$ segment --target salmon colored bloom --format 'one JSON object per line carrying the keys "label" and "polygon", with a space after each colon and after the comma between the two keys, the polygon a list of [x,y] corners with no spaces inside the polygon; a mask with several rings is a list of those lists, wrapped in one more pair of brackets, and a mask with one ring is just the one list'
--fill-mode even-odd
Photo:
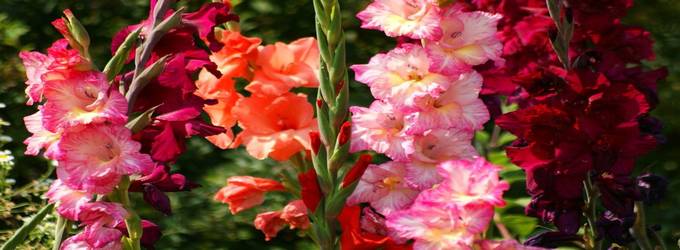
{"label": "salmon colored bloom", "polygon": [[268,241],[275,237],[280,230],[285,226],[285,220],[281,218],[282,212],[280,211],[272,211],[270,212],[261,213],[257,215],[254,221],[254,225],[256,229],[261,230],[265,235],[265,240]]}
{"label": "salmon colored bloom", "polygon": [[353,205],[366,202],[371,204],[372,207],[382,214],[386,215],[404,208],[411,204],[418,194],[418,191],[409,187],[404,179],[406,172],[405,167],[402,163],[396,162],[389,162],[379,165],[370,165],[362,177],[353,193],[347,200],[347,205]]}
{"label": "salmon colored bloom", "polygon": [[215,194],[214,199],[223,203],[227,203],[232,214],[235,214],[258,205],[264,201],[264,193],[272,191],[281,191],[285,189],[282,184],[274,180],[254,177],[250,176],[234,176],[227,179],[227,185],[221,189]]}
{"label": "salmon colored bloom", "polygon": [[247,78],[250,64],[257,59],[258,51],[258,47],[261,43],[261,39],[256,37],[244,37],[241,33],[233,31],[223,30],[216,32],[219,41],[223,43],[224,47],[220,51],[212,53],[210,60],[216,64],[219,71],[225,76],[229,78],[238,77]]}
{"label": "salmon colored bloom", "polygon": [[368,29],[381,30],[391,37],[406,36],[415,39],[425,39],[438,40],[442,35],[442,31],[439,26],[440,22],[440,18],[437,7],[429,3],[428,0],[376,0],[364,10],[357,14],[357,18],[362,21],[361,28]]}
{"label": "salmon colored bloom", "polygon": [[278,42],[273,45],[268,45],[261,48],[255,63],[255,68],[253,80],[245,89],[256,95],[270,95],[277,96],[282,95],[291,89],[297,87],[307,87],[316,88],[319,84],[317,73],[320,67],[320,56],[317,42],[313,37],[299,39],[289,44]]}
{"label": "salmon colored bloom", "polygon": [[378,54],[371,59],[368,64],[360,65],[353,65],[351,68],[356,72],[356,80],[364,83],[369,86],[374,97],[391,103],[398,107],[414,107],[416,98],[431,95],[436,96],[447,88],[450,83],[456,80],[441,74],[433,73],[429,71],[430,64],[425,50],[419,45],[405,43],[385,54]]}
{"label": "salmon colored bloom", "polygon": [[111,192],[119,182],[122,175],[139,174],[148,174],[152,171],[154,166],[150,156],[139,152],[141,147],[139,143],[131,139],[131,134],[130,130],[122,126],[102,124],[79,127],[68,130],[64,133],[58,145],[60,150],[58,160],[57,176],[68,186],[73,189],[83,190],[89,193],[104,194]]}
{"label": "salmon colored bloom", "polygon": [[27,129],[32,135],[23,142],[28,146],[25,152],[26,155],[38,155],[41,149],[45,149],[45,157],[52,159],[54,159],[59,150],[56,142],[61,138],[60,133],[54,133],[46,129],[43,125],[43,118],[42,111],[39,111],[31,115],[24,117],[24,122]]}
{"label": "salmon colored bloom", "polygon": [[479,11],[469,12],[463,12],[461,5],[454,5],[446,10],[442,15],[442,23],[443,35],[441,39],[435,39],[427,43],[425,47],[430,57],[431,63],[430,70],[444,74],[451,75],[461,73],[470,70],[472,66],[482,64],[489,60],[500,61],[503,45],[496,36],[498,21],[503,17],[499,14],[493,14]]}
{"label": "salmon colored bloom", "polygon": [[290,229],[294,229],[297,228],[303,230],[307,229],[310,225],[310,221],[307,214],[308,210],[303,201],[304,200],[295,200],[290,202],[282,209],[281,218],[290,225]]}
{"label": "salmon colored bloom", "polygon": [[307,100],[307,95],[287,93],[278,97],[264,96],[253,96],[240,100],[232,110],[233,114],[238,120],[240,127],[244,129],[237,137],[237,142],[244,144],[249,154],[258,159],[269,157],[278,161],[284,161],[293,155],[303,150],[311,150],[309,132],[316,130],[317,124],[312,106]]}
{"label": "salmon colored bloom", "polygon": [[199,74],[199,78],[196,82],[197,89],[195,92],[196,95],[204,99],[212,99],[218,102],[216,104],[203,106],[203,109],[210,117],[212,125],[218,126],[224,128],[226,132],[216,135],[205,137],[210,141],[217,146],[223,149],[228,148],[232,143],[234,139],[234,135],[231,128],[236,125],[237,120],[232,114],[232,109],[243,96],[236,91],[235,86],[235,81],[225,74],[219,79],[207,70],[203,69]]}
{"label": "salmon colored bloom", "polygon": [[43,118],[45,127],[49,130],[54,132],[61,128],[66,128],[82,124],[100,123],[105,121],[109,123],[124,124],[127,120],[127,102],[121,93],[115,90],[111,89],[104,74],[100,72],[72,72],[68,72],[51,74],[43,76],[45,81],[44,92],[44,96],[48,101],[45,105],[43,110]]}

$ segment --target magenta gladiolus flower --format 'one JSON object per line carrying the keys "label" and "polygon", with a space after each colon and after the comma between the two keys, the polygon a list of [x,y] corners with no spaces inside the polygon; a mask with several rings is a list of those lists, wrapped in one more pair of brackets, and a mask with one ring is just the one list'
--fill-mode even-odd
{"label": "magenta gladiolus flower", "polygon": [[78,217],[78,220],[83,224],[88,226],[97,227],[108,227],[113,228],[119,223],[123,222],[128,215],[128,213],[123,206],[119,203],[98,201],[94,202],[85,204],[81,207],[81,212]]}
{"label": "magenta gladiolus flower", "polygon": [[48,102],[44,105],[43,116],[44,124],[47,129],[54,132],[61,128],[71,127],[82,124],[99,123],[106,121],[107,123],[124,124],[127,120],[127,102],[121,93],[114,90],[110,91],[110,87],[103,73],[91,71],[92,72],[66,72],[58,74],[52,74],[42,78],[45,80],[44,95]]}
{"label": "magenta gladiolus flower", "polygon": [[462,12],[462,6],[456,5],[447,9],[442,15],[442,23],[443,35],[441,39],[434,39],[425,45],[432,64],[430,69],[435,72],[440,72],[448,75],[460,73],[470,70],[472,66],[482,64],[489,60],[499,61],[503,46],[495,35],[497,30],[497,23],[501,19],[501,15],[478,11],[472,12]]}
{"label": "magenta gladiolus flower", "polygon": [[382,30],[389,36],[393,37],[406,36],[415,39],[430,39],[434,40],[439,39],[442,35],[442,31],[439,25],[440,21],[439,11],[437,6],[431,4],[426,0],[376,0],[364,10],[357,14],[357,18],[362,21],[362,28],[369,29]]}
{"label": "magenta gladiolus flower", "polygon": [[76,128],[66,131],[59,142],[60,154],[57,175],[69,187],[99,194],[105,194],[111,191],[119,181],[122,175],[137,174],[148,174],[154,169],[150,156],[139,153],[141,145],[131,139],[131,133],[126,127],[111,125],[90,125],[80,128]]}
{"label": "magenta gladiolus flower", "polygon": [[119,250],[123,248],[121,241],[122,234],[118,229],[102,228],[93,229],[88,227],[81,232],[65,240],[61,245],[61,250]]}
{"label": "magenta gladiolus flower", "polygon": [[395,211],[406,208],[415,198],[418,194],[418,191],[408,186],[404,178],[406,171],[405,167],[402,163],[396,162],[390,162],[379,165],[370,165],[359,182],[353,194],[348,198],[347,203],[351,205],[361,203],[368,203],[383,215],[387,215]]}

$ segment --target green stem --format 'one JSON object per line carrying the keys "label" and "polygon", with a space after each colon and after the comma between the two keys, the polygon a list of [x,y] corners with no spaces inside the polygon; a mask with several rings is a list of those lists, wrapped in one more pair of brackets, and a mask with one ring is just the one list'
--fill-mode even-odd
{"label": "green stem", "polygon": [[141,220],[132,207],[130,202],[128,188],[129,190],[130,182],[129,176],[124,176],[119,185],[117,189],[119,202],[125,207],[128,212],[128,216],[125,220],[126,225],[128,232],[128,237],[124,240],[124,244],[126,249],[137,250],[141,250],[141,240],[142,232]]}
{"label": "green stem", "polygon": [[59,250],[62,242],[65,237],[67,236],[71,225],[70,221],[57,214],[56,217],[57,217],[57,221],[54,235],[55,239],[52,250]]}
{"label": "green stem", "polygon": [[637,243],[641,250],[653,250],[652,244],[651,244],[647,234],[646,220],[645,215],[644,204],[639,201],[635,201],[635,207],[636,219],[634,224],[631,229],[631,233],[635,238]]}
{"label": "green stem", "polygon": [[585,200],[584,217],[586,217],[587,223],[587,228],[584,234],[584,243],[586,249],[601,249],[601,241],[597,239],[596,231],[595,227],[595,223],[597,216],[597,206],[596,201],[598,196],[598,192],[596,188],[593,184],[589,174],[584,182]]}

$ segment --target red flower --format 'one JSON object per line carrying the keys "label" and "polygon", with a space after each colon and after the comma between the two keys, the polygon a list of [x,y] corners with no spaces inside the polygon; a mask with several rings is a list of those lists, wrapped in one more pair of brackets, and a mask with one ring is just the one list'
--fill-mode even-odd
{"label": "red flower", "polygon": [[315,212],[320,201],[323,195],[317,180],[317,175],[314,168],[310,168],[307,172],[298,174],[298,180],[301,186],[301,191],[302,199],[307,208],[309,208],[313,212]]}
{"label": "red flower", "polygon": [[285,189],[282,184],[274,180],[254,177],[250,176],[232,176],[227,181],[227,185],[221,189],[215,194],[214,199],[223,203],[227,203],[232,214],[234,214],[261,204],[264,200],[264,193],[272,191],[281,191]]}
{"label": "red flower", "polygon": [[400,245],[393,241],[390,237],[365,231],[361,227],[361,207],[357,205],[353,206],[345,206],[338,216],[338,221],[340,224],[342,231],[340,238],[341,244],[341,249],[366,250],[379,249],[377,248],[398,250],[401,249],[412,249],[411,245],[404,244]]}

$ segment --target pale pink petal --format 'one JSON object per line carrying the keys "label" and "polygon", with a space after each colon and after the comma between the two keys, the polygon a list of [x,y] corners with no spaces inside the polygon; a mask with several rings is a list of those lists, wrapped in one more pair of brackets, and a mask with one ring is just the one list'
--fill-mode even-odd
{"label": "pale pink petal", "polygon": [[355,191],[348,199],[348,204],[368,203],[383,215],[388,215],[394,211],[402,209],[410,205],[417,195],[418,191],[409,187],[404,179],[405,171],[405,167],[402,163],[394,162],[389,162],[379,165],[370,165],[360,180]]}
{"label": "pale pink petal", "polygon": [[406,164],[406,172],[405,179],[409,185],[419,190],[423,190],[431,188],[435,185],[441,182],[443,179],[437,172],[437,163],[432,163],[417,161],[412,161],[407,163]]}
{"label": "pale pink petal", "polygon": [[26,89],[26,93],[28,97],[26,104],[29,105],[39,102],[42,100],[43,89],[44,85],[41,76],[48,71],[48,67],[54,60],[50,57],[44,54],[37,52],[30,52],[22,51],[19,55],[23,62],[28,80],[26,82],[27,87]]}
{"label": "pale pink petal", "polygon": [[31,115],[24,117],[24,122],[27,129],[32,135],[23,142],[27,147],[25,154],[28,155],[38,155],[41,149],[46,149],[45,156],[52,159],[58,154],[57,142],[61,135],[58,133],[54,133],[47,130],[43,125],[43,120],[42,111],[39,111]]}
{"label": "pale pink petal", "polygon": [[439,129],[429,130],[420,136],[416,136],[412,143],[413,152],[409,152],[410,158],[416,160],[424,162],[435,163],[455,159],[470,159],[478,155],[478,154],[471,144],[472,136],[472,132],[467,130],[461,130],[451,128],[453,129]]}
{"label": "pale pink petal", "polygon": [[350,112],[352,112],[352,134],[351,147],[350,151],[354,152],[369,149],[385,154],[392,159],[396,161],[402,161],[406,160],[407,152],[411,144],[412,137],[405,134],[404,115],[388,103],[376,100],[371,105],[369,108],[357,107],[350,107]]}
{"label": "pale pink petal", "polygon": [[367,29],[383,30],[387,35],[392,37],[407,36],[414,39],[421,39],[425,38],[435,40],[440,38],[442,34],[441,28],[439,26],[439,15],[437,7],[428,3],[426,0],[376,0],[364,10],[357,14],[357,18],[362,21],[361,27]]}
{"label": "pale pink petal", "polygon": [[49,189],[46,193],[46,197],[48,198],[50,203],[56,203],[56,209],[59,214],[65,218],[72,220],[77,220],[79,216],[82,206],[87,203],[92,199],[93,195],[84,192],[73,190],[64,185],[61,180],[57,179],[52,184]]}

